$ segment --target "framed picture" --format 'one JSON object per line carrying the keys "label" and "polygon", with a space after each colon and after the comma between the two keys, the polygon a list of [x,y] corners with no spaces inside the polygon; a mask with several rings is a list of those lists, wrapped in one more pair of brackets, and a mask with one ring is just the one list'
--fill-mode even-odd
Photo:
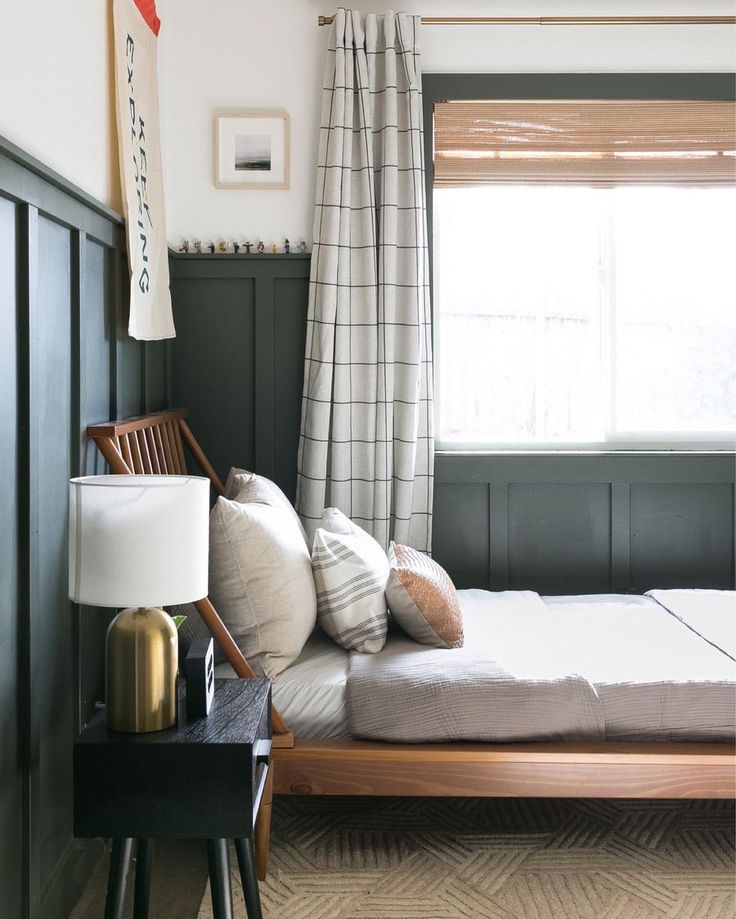
{"label": "framed picture", "polygon": [[289,114],[282,110],[257,110],[221,111],[215,113],[215,187],[225,189],[289,189]]}

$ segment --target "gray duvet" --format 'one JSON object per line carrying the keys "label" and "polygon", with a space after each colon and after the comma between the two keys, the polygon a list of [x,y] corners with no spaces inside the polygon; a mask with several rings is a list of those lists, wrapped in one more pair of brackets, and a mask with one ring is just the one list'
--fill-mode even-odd
{"label": "gray duvet", "polygon": [[375,655],[351,654],[347,698],[350,733],[356,737],[397,742],[483,741],[732,740],[736,734],[736,663],[720,648],[705,640],[652,597],[611,596],[543,598],[532,592],[492,592],[471,590],[459,592],[464,619],[465,647],[451,650],[425,648],[395,633],[382,651]]}

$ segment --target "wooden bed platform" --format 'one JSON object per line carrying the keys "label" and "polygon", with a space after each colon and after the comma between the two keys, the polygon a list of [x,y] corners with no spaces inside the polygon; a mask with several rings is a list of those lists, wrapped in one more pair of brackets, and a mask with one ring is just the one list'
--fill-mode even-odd
{"label": "wooden bed platform", "polygon": [[[270,827],[272,794],[297,795],[454,796],[633,798],[736,798],[736,750],[729,744],[632,743],[550,744],[398,744],[349,740],[295,740],[278,711],[273,711],[273,766],[261,809],[256,835],[259,876],[265,875]],[[187,410],[181,409],[88,427],[87,432],[100,449],[114,474],[187,474],[184,445],[220,496],[224,491],[223,485],[186,423]],[[195,605],[238,676],[246,678],[255,675],[207,597]]]}
{"label": "wooden bed platform", "polygon": [[275,750],[275,794],[357,795],[630,798],[736,798],[736,757],[732,746],[725,744],[669,744],[665,743],[587,744],[539,743],[513,744],[399,744],[350,740],[297,740],[292,748]]}

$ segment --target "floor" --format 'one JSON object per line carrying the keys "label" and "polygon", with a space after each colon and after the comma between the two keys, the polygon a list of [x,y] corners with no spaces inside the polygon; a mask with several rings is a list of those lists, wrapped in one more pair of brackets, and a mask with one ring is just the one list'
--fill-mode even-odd
{"label": "floor", "polygon": [[[260,886],[265,919],[732,919],[736,914],[734,847],[735,810],[733,801],[603,801],[526,799],[276,798],[268,879]],[[203,843],[160,842],[154,862],[150,919],[212,919]],[[107,858],[103,855],[71,919],[100,919],[105,899]],[[235,918],[244,919],[245,911],[234,858],[231,853]]]}
{"label": "floor", "polygon": [[[206,843],[177,840],[162,840],[157,843],[153,861],[151,897],[149,915],[153,919],[197,919],[199,909],[207,882]],[[99,861],[76,907],[70,915],[70,919],[100,919],[104,912],[109,858],[106,852]],[[126,916],[132,915],[132,893],[133,885],[131,876],[128,887],[128,905]]]}

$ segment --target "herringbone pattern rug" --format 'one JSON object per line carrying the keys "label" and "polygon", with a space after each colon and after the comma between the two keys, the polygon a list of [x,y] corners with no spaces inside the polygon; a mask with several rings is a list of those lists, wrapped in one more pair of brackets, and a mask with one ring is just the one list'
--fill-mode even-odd
{"label": "herringbone pattern rug", "polygon": [[[265,915],[272,919],[592,919],[735,919],[734,802],[617,801],[489,799],[456,799],[280,798],[275,801],[269,877],[260,887]],[[236,917],[246,917],[236,869],[233,878]],[[208,888],[198,917],[212,919]]]}

